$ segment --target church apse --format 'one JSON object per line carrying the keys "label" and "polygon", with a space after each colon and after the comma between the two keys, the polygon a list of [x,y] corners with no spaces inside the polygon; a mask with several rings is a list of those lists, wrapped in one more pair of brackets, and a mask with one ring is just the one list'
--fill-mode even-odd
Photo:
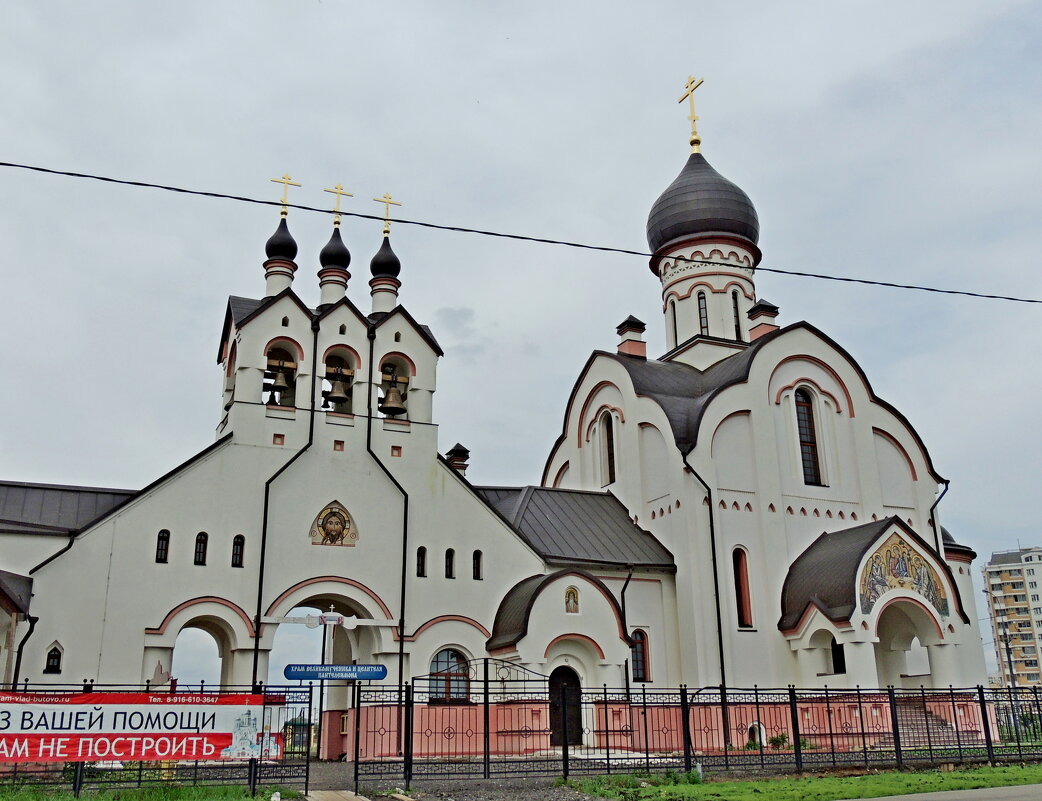
{"label": "church apse", "polygon": [[866,615],[870,613],[878,600],[888,591],[898,589],[914,592],[927,600],[942,617],[949,616],[949,603],[943,586],[935,569],[901,537],[895,533],[879,546],[871,556],[863,569],[859,584],[859,595],[861,612]]}

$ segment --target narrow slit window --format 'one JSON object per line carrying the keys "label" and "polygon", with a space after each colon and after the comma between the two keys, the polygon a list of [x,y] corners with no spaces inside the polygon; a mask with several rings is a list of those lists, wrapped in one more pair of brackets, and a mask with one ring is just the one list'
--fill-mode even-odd
{"label": "narrow slit window", "polygon": [[478,550],[473,551],[472,568],[472,576],[474,580],[482,580],[483,578],[482,551]]}
{"label": "narrow slit window", "polygon": [[242,568],[244,565],[244,555],[245,539],[244,535],[237,535],[233,538],[231,558],[231,566],[234,568]]}
{"label": "narrow slit window", "polygon": [[454,580],[455,576],[454,555],[455,557],[454,549],[447,549],[445,553],[445,578]]}
{"label": "narrow slit window", "polygon": [[601,417],[600,425],[601,433],[602,467],[602,486],[607,486],[615,482],[616,476],[614,422],[610,412],[605,412]]}
{"label": "narrow slit window", "polygon": [[747,560],[746,552],[740,548],[736,548],[733,552],[733,567],[734,591],[738,624],[738,628],[752,628],[753,624],[752,619]]}
{"label": "narrow slit window", "polygon": [[648,660],[648,642],[646,633],[642,630],[638,630],[634,631],[631,638],[632,642],[631,651],[631,673],[633,681],[644,682],[649,681]]}
{"label": "narrow slit window", "polygon": [[427,577],[427,551],[426,547],[421,546],[417,549],[416,558],[416,577]]}
{"label": "narrow slit window", "polygon": [[742,341],[742,337],[739,302],[739,294],[737,290],[733,290],[731,295],[732,299],[734,326],[734,335],[736,340]]}
{"label": "narrow slit window", "polygon": [[676,307],[675,301],[670,300],[670,311],[671,327],[673,338],[673,342],[674,346],[679,344],[678,333]]}
{"label": "narrow slit window", "polygon": [[170,531],[163,529],[158,532],[156,542],[155,563],[167,564],[169,555]]}
{"label": "narrow slit window", "polygon": [[198,566],[206,566],[208,540],[208,536],[204,531],[197,534],[195,543],[194,560],[194,564]]}
{"label": "narrow slit window", "polygon": [[704,291],[698,292],[698,308],[700,332],[703,335],[709,335],[709,326],[707,306],[707,297]]}
{"label": "narrow slit window", "polygon": [[812,400],[810,395],[805,389],[800,389],[795,392],[795,402],[803,476],[805,484],[818,486],[822,484]]}

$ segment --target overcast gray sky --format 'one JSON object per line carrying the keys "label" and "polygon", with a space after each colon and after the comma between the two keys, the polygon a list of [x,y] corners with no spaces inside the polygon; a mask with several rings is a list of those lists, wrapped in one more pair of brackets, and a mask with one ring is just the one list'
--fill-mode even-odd
{"label": "overcast gray sky", "polygon": [[[1042,6],[1028,2],[708,2],[350,3],[343,0],[146,3],[14,0],[0,9],[0,160],[274,199],[280,190],[268,180],[287,171],[304,185],[291,199],[307,205],[330,206],[322,189],[339,182],[356,194],[345,209],[378,214],[371,198],[388,192],[404,202],[401,217],[644,250],[646,212],[687,159],[687,110],[676,102],[690,73],[707,79],[697,93],[703,151],[715,168],[745,189],[760,212],[763,266],[1041,298]],[[275,209],[0,169],[5,366],[0,405],[0,479],[137,488],[211,443],[220,410],[220,373],[214,361],[227,297],[263,295],[263,243],[278,221]],[[591,349],[615,347],[614,325],[631,313],[648,322],[651,352],[664,350],[659,287],[643,259],[397,226],[392,237],[403,264],[401,301],[445,346],[434,408],[443,452],[458,440],[473,450],[471,476],[477,483],[535,483],[561,424],[566,395]],[[1038,521],[1041,379],[1036,355],[1042,308],[759,274],[758,293],[781,307],[781,323],[809,320],[846,347],[865,369],[877,393],[903,411],[924,437],[939,472],[953,480],[940,517],[953,534],[982,553],[1042,542]],[[289,221],[300,248],[295,289],[308,304],[317,302],[317,254],[329,235],[329,217],[294,210]],[[347,219],[343,231],[354,258],[348,296],[368,309],[368,263],[380,243],[379,223]]]}

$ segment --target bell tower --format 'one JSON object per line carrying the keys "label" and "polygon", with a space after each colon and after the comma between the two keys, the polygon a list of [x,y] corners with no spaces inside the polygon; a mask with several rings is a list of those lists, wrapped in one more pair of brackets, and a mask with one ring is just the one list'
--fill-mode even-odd
{"label": "bell tower", "polygon": [[751,200],[739,187],[719,174],[702,155],[693,95],[703,81],[689,78],[679,102],[690,102],[691,152],[679,175],[653,204],[647,223],[648,244],[653,254],[649,267],[661,282],[667,346],[670,351],[689,342],[711,344],[717,347],[701,349],[712,364],[711,350],[721,358],[750,340],[748,313],[756,302],[753,274],[762,256],[757,245],[759,229],[757,214]]}

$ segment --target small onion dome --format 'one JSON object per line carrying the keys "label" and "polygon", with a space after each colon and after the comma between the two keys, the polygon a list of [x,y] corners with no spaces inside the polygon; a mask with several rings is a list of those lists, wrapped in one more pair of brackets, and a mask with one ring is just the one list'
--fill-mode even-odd
{"label": "small onion dome", "polygon": [[337,268],[346,270],[350,264],[351,256],[349,251],[342,239],[339,228],[334,228],[330,239],[320,252],[319,257],[321,268]]}
{"label": "small onion dome", "polygon": [[275,232],[266,242],[265,249],[268,258],[273,259],[277,258],[291,261],[295,258],[298,248],[297,244],[290,232],[285,218],[282,218]]}
{"label": "small onion dome", "polygon": [[653,204],[647,223],[647,237],[651,251],[656,254],[666,245],[678,240],[710,234],[723,234],[747,240],[755,246],[758,240],[759,226],[755,208],[745,192],[714,170],[701,153],[692,153],[678,176]]}
{"label": "small onion dome", "polygon": [[401,263],[391,247],[389,237],[385,236],[381,246],[377,253],[371,261],[371,272],[374,277],[397,277],[401,269]]}

